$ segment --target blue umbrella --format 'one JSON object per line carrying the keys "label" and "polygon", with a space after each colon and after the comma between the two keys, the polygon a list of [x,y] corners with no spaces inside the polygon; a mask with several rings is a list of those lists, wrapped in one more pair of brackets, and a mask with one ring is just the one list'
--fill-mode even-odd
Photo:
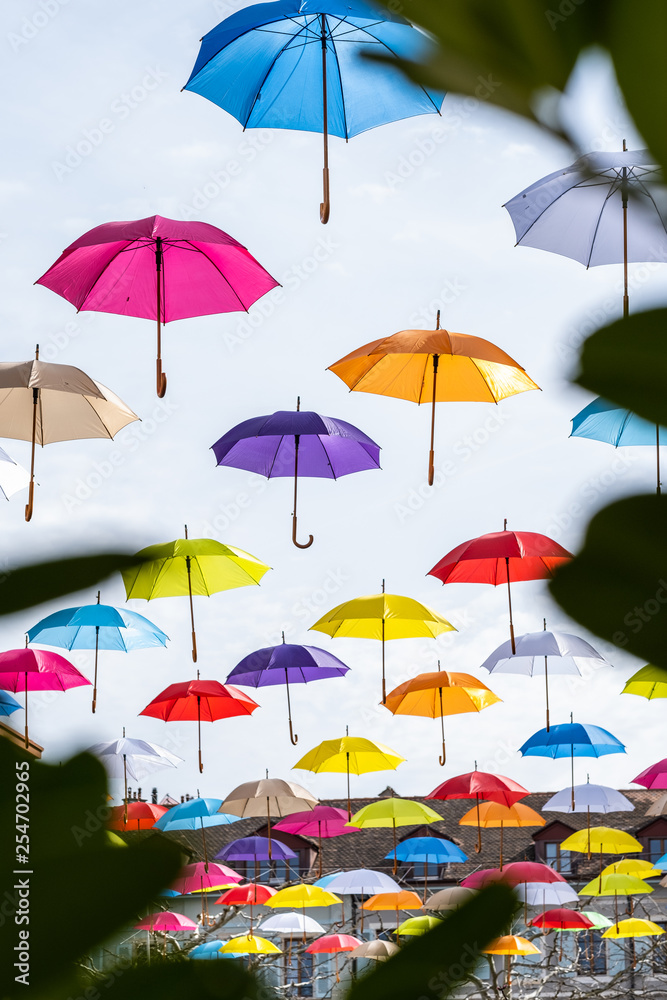
{"label": "blue umbrella", "polygon": [[392,860],[396,859],[407,862],[423,862],[427,864],[459,863],[467,861],[467,857],[461,849],[451,841],[441,838],[427,836],[407,838],[398,845],[395,851],[390,851],[384,858]]}
{"label": "blue umbrella", "polygon": [[625,747],[619,740],[606,730],[596,725],[571,723],[552,726],[549,730],[542,729],[535,733],[520,747],[519,752],[525,756],[541,756],[555,758],[571,757],[572,772],[571,791],[572,810],[575,811],[574,774],[574,756],[597,757],[617,753],[625,753]]}
{"label": "blue umbrella", "polygon": [[205,829],[211,827],[230,824],[239,821],[240,817],[218,812],[223,800],[212,798],[201,798],[197,797],[173,806],[154,824],[154,828],[162,831],[191,830],[200,829],[202,836],[205,864],[205,869],[208,870],[208,862]]}
{"label": "blue umbrella", "polygon": [[427,37],[398,13],[377,9],[363,0],[279,0],[250,6],[232,14],[204,36],[196,63],[184,89],[198,93],[233,115],[246,128],[282,128],[324,133],[324,199],[320,207],[320,222],[327,223],[329,214],[328,134],[347,139],[371,128],[417,115],[438,113],[444,94],[422,88],[406,79],[397,68],[364,56],[417,61],[424,59],[431,45]]}
{"label": "blue umbrella", "polygon": [[134,650],[167,645],[168,636],[146,618],[134,612],[100,604],[100,592],[98,592],[96,604],[82,606],[61,610],[41,620],[27,632],[29,642],[69,649],[95,649],[95,655],[92,712],[96,711],[98,653],[99,649],[129,652]]}
{"label": "blue umbrella", "polygon": [[192,959],[222,959],[232,957],[236,957],[236,954],[230,953],[224,953],[220,951],[223,944],[222,940],[214,940],[202,943],[188,952],[188,957]]}
{"label": "blue umbrella", "polygon": [[630,411],[621,408],[599,396],[580,411],[572,420],[571,437],[576,436],[601,441],[612,445],[617,448],[621,446],[656,446],[657,477],[657,493],[661,493],[660,468],[660,425],[653,424]]}
{"label": "blue umbrella", "polygon": [[3,690],[4,691],[0,691],[0,716],[10,716],[12,713],[21,708],[20,704],[7,692]]}

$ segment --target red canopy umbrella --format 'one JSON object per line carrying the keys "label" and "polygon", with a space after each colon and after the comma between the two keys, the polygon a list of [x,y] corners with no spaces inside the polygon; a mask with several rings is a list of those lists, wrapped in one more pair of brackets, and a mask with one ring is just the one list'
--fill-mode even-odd
{"label": "red canopy umbrella", "polygon": [[361,945],[362,941],[353,936],[345,934],[330,934],[319,938],[312,942],[305,950],[307,953],[335,953],[335,965],[336,983],[340,982],[337,954],[341,952],[350,952]]}
{"label": "red canopy umbrella", "polygon": [[466,877],[460,884],[464,887],[477,890],[498,882],[502,882],[513,887],[520,884],[529,882],[534,883],[540,882],[549,883],[567,881],[562,875],[547,865],[534,862],[514,862],[505,866],[502,870],[498,868],[479,870]]}
{"label": "red canopy umbrella", "polygon": [[168,807],[142,801],[132,801],[124,805],[112,807],[107,825],[110,829],[123,831],[132,830],[144,830],[152,828],[164,813],[168,811]]}
{"label": "red canopy umbrella", "polygon": [[510,580],[521,581],[551,578],[557,567],[573,558],[572,554],[547,536],[531,532],[508,531],[506,519],[503,531],[486,534],[460,544],[441,559],[427,574],[434,576],[444,583],[468,582],[473,583],[487,583],[497,586],[506,583],[508,590],[510,633],[513,654],[516,653],[512,615]]}
{"label": "red canopy umbrella", "polygon": [[253,905],[263,905],[271,896],[276,894],[277,890],[269,886],[252,883],[236,886],[229,889],[214,901],[214,905],[237,906],[250,905],[250,927],[249,932],[252,936],[253,920]]}
{"label": "red canopy umbrella", "polygon": [[80,673],[69,660],[59,654],[40,649],[19,648],[0,653],[0,690],[16,692],[25,691],[25,748],[29,748],[27,691],[46,690],[60,690],[64,691],[77,686],[89,685],[92,683]]}
{"label": "red canopy umbrella", "polygon": [[198,675],[196,680],[172,684],[152,700],[140,714],[169,721],[198,721],[199,772],[203,771],[201,748],[201,721],[213,722],[220,719],[243,715],[249,715],[260,706],[251,698],[235,686],[222,684],[215,680],[200,680]]}
{"label": "red canopy umbrella", "polygon": [[[510,807],[522,798],[529,794],[528,790],[513,780],[503,776],[476,770],[446,780],[434,789],[426,798],[443,800],[452,799],[475,799],[479,821],[479,800],[492,801]],[[478,821],[478,842],[475,849],[478,854],[482,850],[481,837],[481,826]]]}
{"label": "red canopy umbrella", "polygon": [[557,908],[555,909],[547,910],[535,917],[530,921],[530,926],[549,929],[555,929],[582,930],[594,927],[594,923],[583,913],[573,910],[565,908]]}

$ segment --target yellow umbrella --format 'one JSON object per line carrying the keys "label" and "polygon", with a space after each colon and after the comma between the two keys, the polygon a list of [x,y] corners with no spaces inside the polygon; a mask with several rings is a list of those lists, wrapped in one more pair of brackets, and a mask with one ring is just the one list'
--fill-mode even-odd
{"label": "yellow umbrella", "polygon": [[435,330],[405,330],[362,346],[333,364],[328,369],[338,375],[350,389],[404,399],[419,403],[431,403],[431,438],[429,458],[429,486],[434,482],[434,451],[435,403],[445,401],[479,401],[496,403],[509,396],[539,387],[518,363],[494,344],[481,338],[440,329],[440,314],[438,310]]}
{"label": "yellow umbrella", "polygon": [[262,955],[267,954],[281,954],[283,951],[267,939],[250,934],[230,939],[219,949],[221,953],[252,954]]}
{"label": "yellow umbrella", "polygon": [[506,956],[506,983],[505,985],[508,989],[511,985],[511,960],[512,956],[535,954],[540,954],[540,950],[531,942],[521,936],[507,935],[496,939],[483,949],[483,953],[494,955],[501,955]]}
{"label": "yellow umbrella", "polygon": [[641,853],[644,847],[631,835],[623,831],[602,826],[598,826],[577,831],[561,842],[561,850],[589,853],[592,849],[597,852],[611,854]]}
{"label": "yellow umbrella", "polygon": [[347,796],[348,822],[351,816],[350,783],[350,773],[358,774],[397,768],[405,759],[383,744],[361,737],[346,736],[338,739],[324,741],[310,751],[294,765],[292,769],[306,769],[316,773],[323,772],[347,773]]}
{"label": "yellow umbrella", "polygon": [[610,927],[603,933],[602,937],[607,938],[653,936],[661,935],[665,933],[664,929],[657,924],[649,920],[634,918],[630,918],[619,921]]}
{"label": "yellow umbrella", "polygon": [[330,610],[311,627],[332,637],[369,638],[382,641],[382,704],[386,702],[385,665],[385,642],[394,639],[425,637],[434,638],[446,631],[457,631],[453,625],[436,612],[413,599],[399,595],[385,593],[383,580],[382,593],[360,597],[344,603]]}
{"label": "yellow umbrella", "polygon": [[602,872],[603,876],[609,874],[625,874],[632,875],[642,880],[653,877],[662,877],[662,871],[657,870],[650,862],[632,858],[634,859],[625,859],[612,863],[604,868]]}
{"label": "yellow umbrella", "polygon": [[388,694],[385,705],[395,716],[397,714],[441,718],[442,744],[442,756],[438,758],[441,766],[445,766],[446,758],[444,716],[474,712],[478,712],[502,700],[495,695],[484,683],[468,674],[440,670],[440,661],[438,661],[438,671],[420,674],[400,685]]}
{"label": "yellow umbrella", "polygon": [[544,826],[547,821],[530,807],[518,802],[510,807],[491,801],[481,802],[466,813],[459,821],[459,825],[476,826],[486,828],[500,828],[500,852],[499,869],[503,869],[503,832],[505,827],[517,827]]}
{"label": "yellow umbrella", "polygon": [[[319,886],[303,883],[302,883],[279,890],[262,904],[274,908],[288,908],[300,906],[305,917],[305,907],[326,907],[343,902],[340,897]],[[303,941],[306,942],[306,930],[304,921]]]}
{"label": "yellow umbrella", "polygon": [[622,690],[621,694],[631,694],[640,696],[650,700],[662,698],[667,698],[667,671],[652,665],[646,665],[630,677]]}
{"label": "yellow umbrella", "polygon": [[441,821],[443,817],[429,807],[415,801],[397,798],[388,798],[371,803],[358,811],[352,817],[348,825],[361,828],[393,828],[393,854],[394,858],[393,871],[396,875],[398,861],[397,854],[396,827],[401,826],[419,825]]}

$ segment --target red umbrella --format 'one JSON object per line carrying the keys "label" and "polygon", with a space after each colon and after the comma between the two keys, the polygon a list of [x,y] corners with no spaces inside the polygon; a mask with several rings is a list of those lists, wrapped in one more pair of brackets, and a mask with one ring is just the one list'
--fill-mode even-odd
{"label": "red umbrella", "polygon": [[67,690],[74,687],[92,684],[68,660],[59,654],[39,649],[19,648],[0,653],[0,690],[16,692],[23,690],[25,694],[25,748],[29,747],[28,722],[28,707],[27,692],[38,690]]}
{"label": "red umbrella", "polygon": [[345,934],[330,934],[319,938],[312,942],[305,950],[307,953],[316,953],[335,954],[335,965],[336,983],[340,982],[338,966],[338,953],[343,952],[350,952],[361,945],[362,941],[353,936]]}
{"label": "red umbrella", "polygon": [[[480,800],[492,801],[510,807],[530,792],[518,783],[503,776],[476,770],[446,780],[434,789],[426,798],[443,800],[450,799],[475,799],[479,818],[479,804]],[[481,839],[481,826],[478,821],[478,842],[476,846],[476,853],[480,852],[482,848]]]}
{"label": "red umbrella", "polygon": [[169,721],[197,721],[198,729],[199,771],[203,771],[201,748],[201,721],[213,722],[220,719],[243,715],[250,715],[260,705],[238,688],[231,685],[224,685],[215,680],[200,680],[198,675],[197,680],[172,684],[152,700],[140,714]]}
{"label": "red umbrella", "polygon": [[544,912],[533,918],[530,922],[530,926],[542,928],[553,929],[583,930],[594,927],[594,923],[583,913],[565,908],[556,908]]}
{"label": "red umbrella", "polygon": [[534,883],[539,882],[550,883],[567,881],[562,875],[547,865],[534,862],[515,862],[507,865],[502,870],[498,868],[479,870],[466,877],[460,884],[464,887],[477,890],[498,882],[502,882],[513,887],[520,884],[529,882]]}
{"label": "red umbrella", "polygon": [[250,904],[250,932],[252,936],[253,918],[253,905],[263,905],[271,896],[276,894],[277,890],[269,886],[252,883],[236,886],[229,889],[214,901],[214,905],[239,906]]}
{"label": "red umbrella", "polygon": [[508,590],[510,633],[513,654],[516,653],[512,615],[510,580],[519,581],[545,579],[553,576],[557,567],[573,558],[572,554],[547,536],[531,532],[507,531],[507,520],[503,531],[486,534],[465,542],[450,551],[427,573],[446,583],[466,582],[473,583],[487,583],[497,586],[506,583]]}
{"label": "red umbrella", "polygon": [[125,831],[130,830],[144,830],[152,828],[157,821],[167,811],[168,807],[141,801],[132,801],[124,805],[113,807],[107,825],[110,829]]}

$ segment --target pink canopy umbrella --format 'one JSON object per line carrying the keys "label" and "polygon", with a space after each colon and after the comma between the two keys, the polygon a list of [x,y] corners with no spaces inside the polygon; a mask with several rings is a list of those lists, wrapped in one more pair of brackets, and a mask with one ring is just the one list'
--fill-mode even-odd
{"label": "pink canopy umbrella", "polygon": [[206,893],[212,890],[226,888],[243,881],[243,877],[226,865],[209,862],[207,868],[204,862],[198,862],[183,866],[176,880],[169,887],[182,895],[200,892],[202,904],[202,921],[208,920],[208,911],[206,899]]}
{"label": "pink canopy umbrella", "polygon": [[248,311],[250,305],[279,284],[241,244],[216,227],[199,221],[177,221],[155,215],[146,219],[105,223],[85,233],[69,246],[37,282],[60,294],[80,310],[90,310],[157,320],[157,391],[160,398],[166,393],[166,377],[162,371],[161,352],[161,326],[172,320],[236,311]]}
{"label": "pink canopy umbrella", "polygon": [[25,748],[29,747],[28,722],[28,691],[60,690],[64,691],[77,686],[90,685],[90,681],[75,668],[73,664],[61,655],[41,649],[24,648],[10,650],[0,653],[0,689],[14,692],[25,691]]}
{"label": "pink canopy umbrella", "polygon": [[275,825],[274,829],[290,834],[308,837],[318,837],[319,845],[319,875],[322,876],[322,839],[360,832],[360,828],[347,825],[348,816],[346,810],[324,805],[318,805],[310,811],[295,813],[283,818]]}
{"label": "pink canopy umbrella", "polygon": [[135,930],[146,930],[150,932],[161,932],[170,933],[196,930],[198,925],[189,918],[181,914],[169,911],[163,911],[150,914],[139,923],[133,926]]}
{"label": "pink canopy umbrella", "polygon": [[647,768],[632,780],[635,783],[641,784],[648,789],[667,789],[667,758],[661,760]]}
{"label": "pink canopy umbrella", "polygon": [[335,956],[335,968],[336,982],[340,982],[340,977],[338,967],[338,953],[343,952],[349,952],[360,946],[363,942],[353,936],[345,934],[330,934],[319,938],[312,942],[304,951],[313,954],[329,954],[333,953]]}

